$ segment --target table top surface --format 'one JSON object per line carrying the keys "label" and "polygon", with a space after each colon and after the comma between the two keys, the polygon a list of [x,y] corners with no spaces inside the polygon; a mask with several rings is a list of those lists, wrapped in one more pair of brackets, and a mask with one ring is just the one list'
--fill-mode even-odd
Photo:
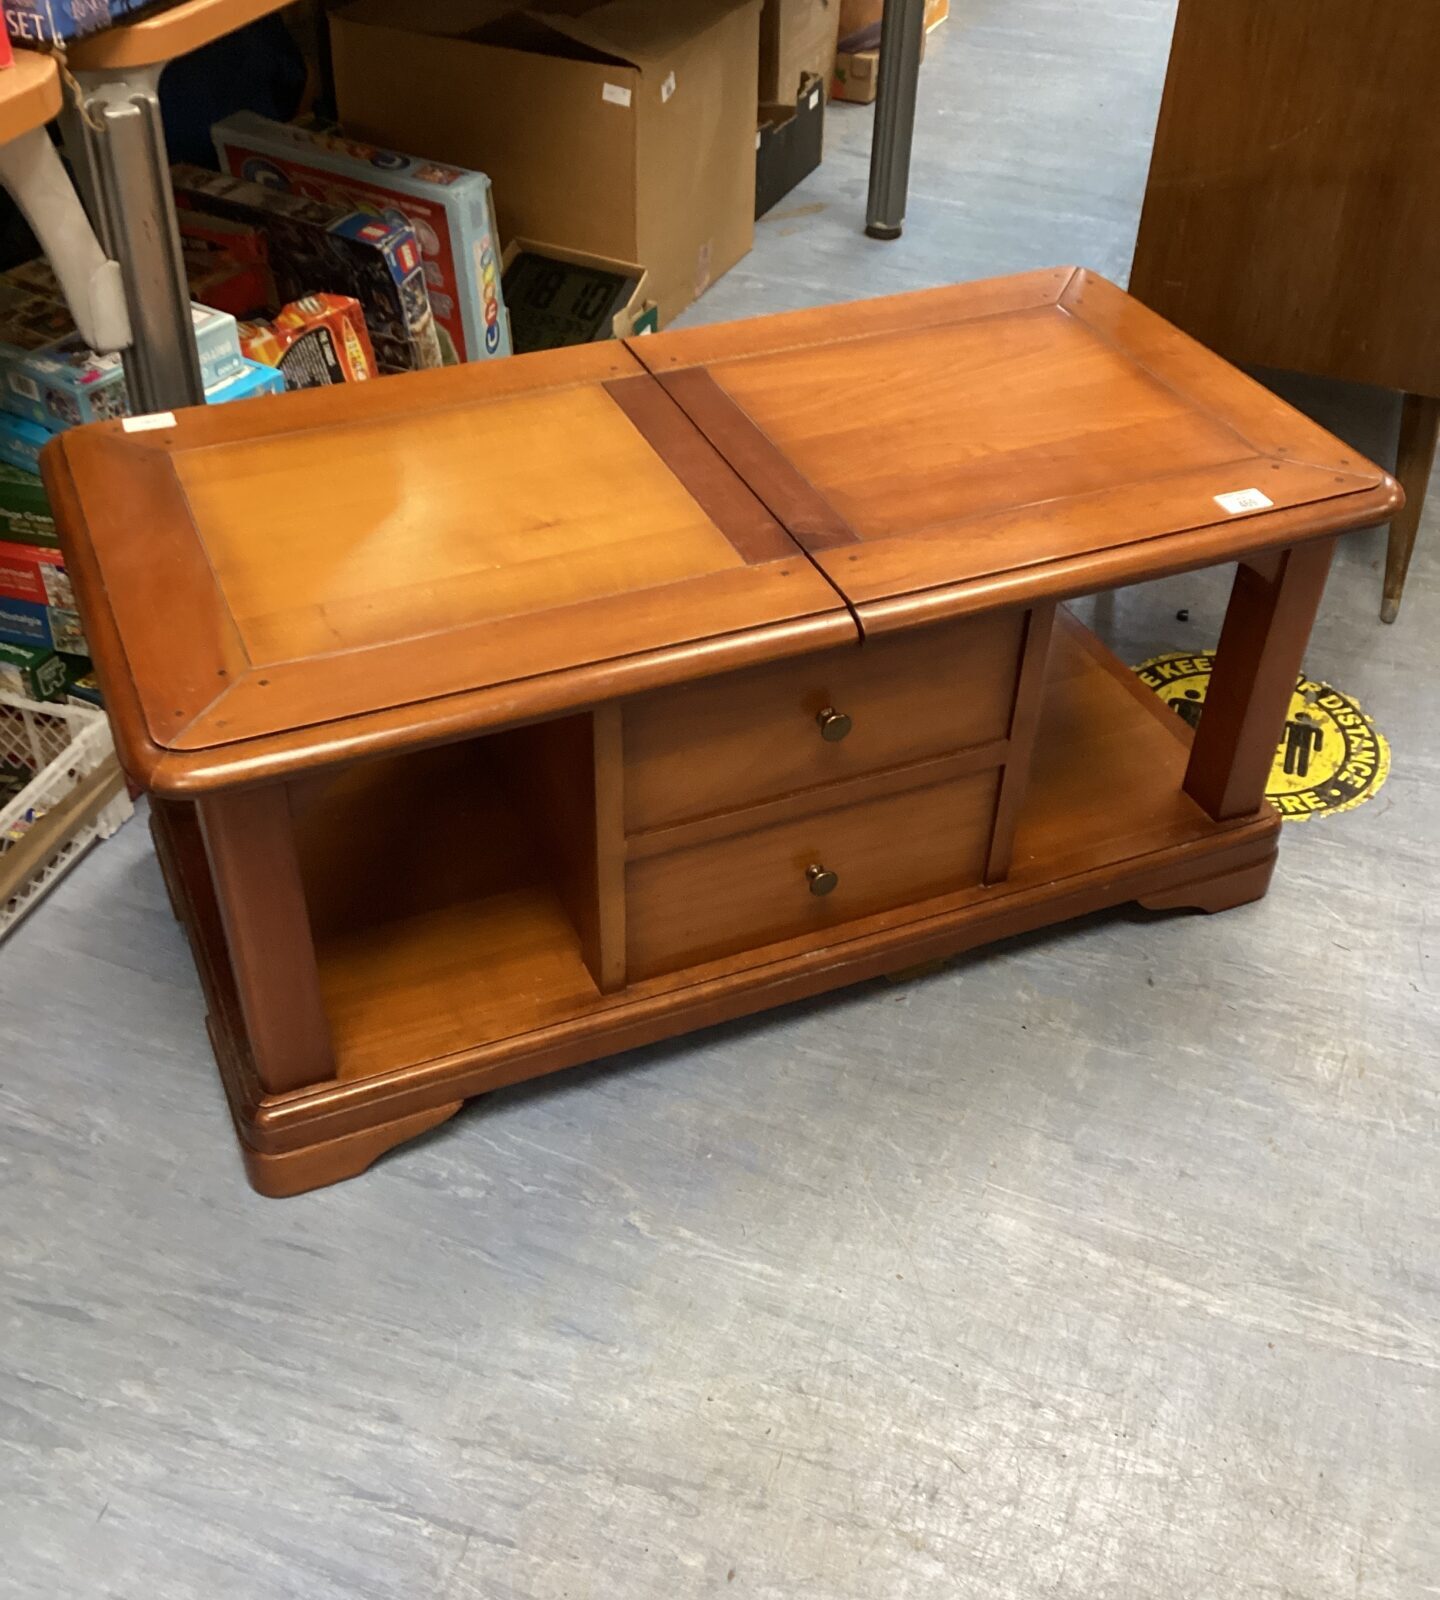
{"label": "table top surface", "polygon": [[1128,583],[1379,520],[1398,503],[1390,477],[1096,276],[1067,269],[221,407],[73,431],[48,448],[44,465],[127,764],[157,786],[181,790],[250,781],[365,752],[491,728],[764,660],[859,643],[864,635]]}

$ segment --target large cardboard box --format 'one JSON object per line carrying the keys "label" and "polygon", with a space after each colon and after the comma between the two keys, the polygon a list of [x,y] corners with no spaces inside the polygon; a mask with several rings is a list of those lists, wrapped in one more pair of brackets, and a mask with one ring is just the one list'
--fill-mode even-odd
{"label": "large cardboard box", "polygon": [[842,0],[764,0],[760,23],[758,99],[763,106],[795,106],[806,77],[817,75],[822,85],[829,85],[833,74],[842,13]]}
{"label": "large cardboard box", "polygon": [[418,6],[399,0],[360,0],[332,15],[333,53],[340,117],[352,135],[490,174],[502,237],[538,238],[607,259],[643,263],[664,326],[750,249],[753,240],[755,99],[760,0],[539,0],[523,9],[506,8],[502,0],[450,0]]}

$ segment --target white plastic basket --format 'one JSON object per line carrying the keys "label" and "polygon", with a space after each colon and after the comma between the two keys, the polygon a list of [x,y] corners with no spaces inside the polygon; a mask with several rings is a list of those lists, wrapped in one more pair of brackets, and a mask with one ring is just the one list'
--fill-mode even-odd
{"label": "white plastic basket", "polygon": [[104,712],[85,704],[39,703],[0,693],[0,767],[18,768],[33,775],[14,798],[0,805],[0,939],[22,919],[98,839],[110,837],[133,812]]}

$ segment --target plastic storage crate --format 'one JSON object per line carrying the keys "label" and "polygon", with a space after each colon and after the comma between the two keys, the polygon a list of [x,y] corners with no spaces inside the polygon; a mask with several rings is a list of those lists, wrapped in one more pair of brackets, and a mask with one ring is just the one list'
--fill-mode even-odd
{"label": "plastic storage crate", "polygon": [[105,714],[92,707],[69,703],[38,703],[0,693],[0,769],[31,774],[20,793],[0,804],[0,939],[21,920],[98,839],[110,837],[133,812]]}

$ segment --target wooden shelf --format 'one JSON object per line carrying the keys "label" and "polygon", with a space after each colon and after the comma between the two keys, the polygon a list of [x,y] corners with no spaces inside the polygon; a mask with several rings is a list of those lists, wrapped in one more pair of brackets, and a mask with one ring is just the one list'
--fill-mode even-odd
{"label": "wooden shelf", "polygon": [[51,56],[28,50],[17,50],[13,67],[0,71],[0,144],[7,143],[47,123],[59,114],[62,107],[62,94],[57,64]]}
{"label": "wooden shelf", "polygon": [[74,70],[109,70],[160,65],[189,53],[264,16],[282,9],[290,0],[190,0],[154,15],[112,27],[71,42],[66,53]]}
{"label": "wooden shelf", "polygon": [[[792,941],[601,995],[585,965],[575,929],[539,868],[544,856],[527,835],[527,824],[506,802],[483,740],[351,770],[342,785],[316,786],[301,796],[301,856],[312,900],[322,983],[341,1079],[365,1078],[448,1058],[546,1028],[630,1006],[799,953],[815,941]],[[1012,874],[1004,885],[977,888],[846,925],[843,940],[1016,895],[1098,862],[1123,863],[1253,825],[1252,818],[1228,826],[1211,821],[1181,790],[1190,731],[1083,627],[1066,616],[1057,628],[1030,791],[1019,823]]]}

